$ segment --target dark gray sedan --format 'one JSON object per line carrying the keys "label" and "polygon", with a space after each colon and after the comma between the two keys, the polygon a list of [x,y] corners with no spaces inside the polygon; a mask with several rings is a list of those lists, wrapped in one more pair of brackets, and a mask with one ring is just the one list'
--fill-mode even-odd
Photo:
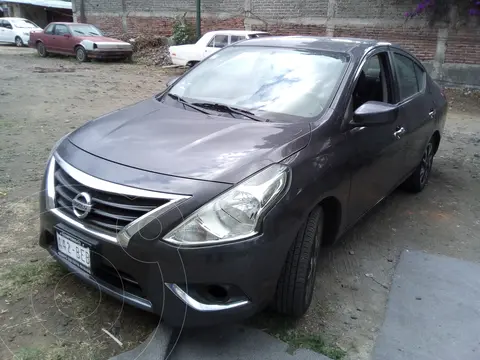
{"label": "dark gray sedan", "polygon": [[214,54],[171,83],[165,91],[149,99],[89,122],[61,139],[52,150],[42,187],[40,243],[52,256],[82,279],[124,302],[161,315],[166,323],[175,326],[200,326],[246,318],[270,305],[279,312],[293,316],[302,316],[311,304],[318,256],[321,246],[332,243],[400,184],[414,192],[420,192],[427,184],[445,123],[447,102],[442,91],[414,56],[393,44],[357,39],[304,37],[270,37],[243,41],[227,47]]}

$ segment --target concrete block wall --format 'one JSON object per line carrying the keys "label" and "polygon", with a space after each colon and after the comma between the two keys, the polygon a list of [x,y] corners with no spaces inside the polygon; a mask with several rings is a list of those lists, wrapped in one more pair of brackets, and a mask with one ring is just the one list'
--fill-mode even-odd
{"label": "concrete block wall", "polygon": [[[403,15],[407,11],[411,11],[415,6],[417,0],[202,0],[202,32],[217,29],[249,29],[266,30],[273,34],[282,35],[309,35],[371,38],[398,43],[414,53],[431,69],[433,77],[448,84],[461,85],[480,86],[480,27],[477,22],[455,28],[446,22],[437,24],[433,27],[429,26],[425,17],[421,16],[406,22]],[[84,1],[86,20],[97,25],[107,33],[113,35],[127,33],[133,36],[141,34],[170,35],[175,16],[186,13],[189,21],[194,22],[195,12],[195,0],[73,0],[74,16],[79,17],[80,2]]]}

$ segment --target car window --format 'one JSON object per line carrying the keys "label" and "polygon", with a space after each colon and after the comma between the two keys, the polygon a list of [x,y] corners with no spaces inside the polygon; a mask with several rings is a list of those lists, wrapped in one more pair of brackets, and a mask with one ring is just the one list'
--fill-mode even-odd
{"label": "car window", "polygon": [[3,27],[9,29],[13,29],[12,25],[9,21],[5,20],[3,20]]}
{"label": "car window", "polygon": [[209,47],[222,48],[228,45],[228,35],[216,35],[210,42],[208,45]]}
{"label": "car window", "polygon": [[58,24],[55,27],[54,31],[54,35],[60,35],[69,34],[69,32],[67,26]]}
{"label": "car window", "polygon": [[414,67],[414,62],[407,57],[397,53],[394,53],[394,59],[395,67],[397,74],[398,85],[400,93],[400,102],[415,94],[419,91],[419,87],[417,82],[417,78]]}
{"label": "car window", "polygon": [[350,107],[350,112],[355,110],[368,101],[376,101],[389,103],[393,102],[392,89],[387,72],[388,70],[388,58],[387,53],[383,52],[374,55],[369,58],[361,70],[352,95],[352,101],[353,109]]}
{"label": "car window", "polygon": [[417,80],[419,91],[423,91],[425,89],[426,85],[426,73],[421,67],[416,64],[414,64],[415,72],[417,79]]}
{"label": "car window", "polygon": [[47,26],[44,31],[45,34],[52,34],[53,29],[54,25],[55,24],[51,24]]}
{"label": "car window", "polygon": [[232,44],[239,41],[244,40],[247,38],[244,36],[239,36],[233,35],[232,34],[230,43]]}

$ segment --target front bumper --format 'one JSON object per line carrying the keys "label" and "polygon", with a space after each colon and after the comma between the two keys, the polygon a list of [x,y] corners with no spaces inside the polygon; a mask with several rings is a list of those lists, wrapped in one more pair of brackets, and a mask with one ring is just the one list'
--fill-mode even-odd
{"label": "front bumper", "polygon": [[95,49],[97,50],[93,50],[87,51],[87,57],[91,59],[120,59],[127,58],[133,54],[133,51],[129,50],[109,50]]}
{"label": "front bumper", "polygon": [[[287,252],[296,231],[278,206],[271,210],[265,221],[263,234],[247,240],[235,243],[198,248],[176,247],[161,240],[161,236],[154,238],[137,233],[130,240],[126,248],[114,242],[106,240],[83,226],[77,226],[77,219],[65,218],[61,209],[50,210],[46,209],[46,195],[44,190],[40,197],[41,213],[40,245],[61,263],[83,280],[98,287],[105,293],[131,305],[160,315],[164,322],[174,327],[210,326],[219,323],[236,321],[247,318],[264,308],[274,295],[278,278]],[[89,245],[91,252],[91,274],[85,272],[58,253],[56,242],[56,230],[65,231]],[[162,235],[170,230],[169,226],[161,231]],[[47,185],[45,179],[43,190]]]}

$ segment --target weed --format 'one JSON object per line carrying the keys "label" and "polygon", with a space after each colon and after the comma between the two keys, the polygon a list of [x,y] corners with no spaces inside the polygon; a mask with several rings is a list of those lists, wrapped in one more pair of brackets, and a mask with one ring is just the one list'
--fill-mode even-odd
{"label": "weed", "polygon": [[289,345],[289,352],[293,353],[296,349],[303,348],[309,349],[322,354],[334,360],[340,360],[347,354],[343,350],[327,342],[320,334],[310,333],[296,329],[296,322],[290,319],[276,316],[273,314],[262,313],[255,317],[250,321],[250,325],[260,329],[283,341]]}
{"label": "weed", "polygon": [[320,334],[315,334],[308,333],[301,331],[293,331],[285,337],[282,340],[289,344],[291,348],[295,349],[302,348],[306,348],[322,354],[334,360],[340,360],[346,355],[345,351],[333,345],[327,343]]}
{"label": "weed", "polygon": [[0,296],[6,296],[4,295],[14,296],[20,294],[33,287],[46,286],[56,283],[66,272],[66,270],[56,263],[48,261],[43,262],[25,263],[13,266],[4,273],[0,275]]}

